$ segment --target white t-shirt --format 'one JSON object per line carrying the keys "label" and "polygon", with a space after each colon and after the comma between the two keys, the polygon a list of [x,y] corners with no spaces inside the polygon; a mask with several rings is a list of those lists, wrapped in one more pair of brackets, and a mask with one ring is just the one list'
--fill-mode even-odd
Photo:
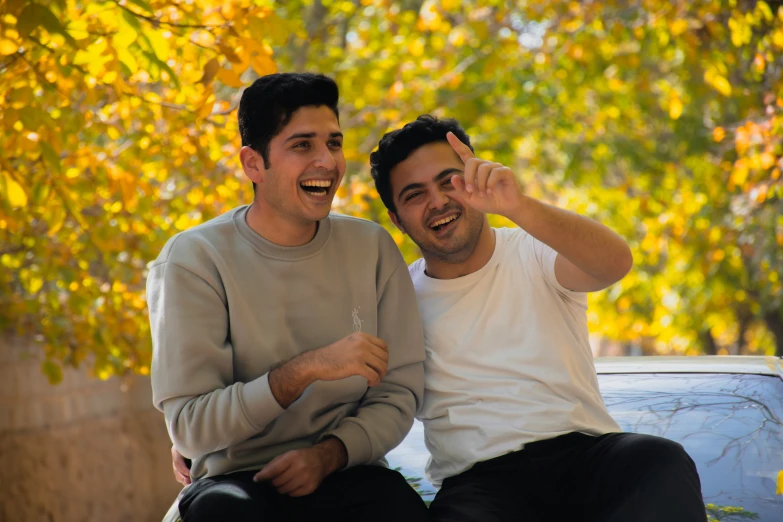
{"label": "white t-shirt", "polygon": [[424,275],[425,264],[422,258],[410,265],[409,270],[414,283],[425,333],[425,398],[420,417],[425,427],[425,443],[431,455],[426,468],[427,478],[438,487],[444,479],[469,469],[473,464],[519,450],[527,443],[548,439],[574,431],[597,435],[621,430],[607,412],[600,394],[588,339],[586,294],[570,291],[557,282],[554,270],[556,252],[521,229],[495,228],[496,246],[490,261],[479,271],[457,279],[439,280]]}

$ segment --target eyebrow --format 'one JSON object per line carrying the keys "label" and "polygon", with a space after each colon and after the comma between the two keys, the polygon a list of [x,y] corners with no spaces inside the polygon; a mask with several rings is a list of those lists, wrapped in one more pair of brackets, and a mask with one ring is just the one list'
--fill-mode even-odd
{"label": "eyebrow", "polygon": [[[433,180],[436,183],[441,181],[450,174],[457,172],[462,172],[462,170],[457,168],[447,168],[439,173]],[[401,200],[404,194],[409,191],[420,188],[422,188],[426,185],[423,183],[412,183],[405,186],[398,194],[398,199]]]}
{"label": "eyebrow", "polygon": [[[285,140],[286,143],[292,140],[299,139],[307,139],[314,138],[318,135],[314,132],[310,132],[308,133],[297,133],[290,136]],[[340,137],[338,138],[343,138],[343,132],[333,132],[328,136],[331,138]]]}

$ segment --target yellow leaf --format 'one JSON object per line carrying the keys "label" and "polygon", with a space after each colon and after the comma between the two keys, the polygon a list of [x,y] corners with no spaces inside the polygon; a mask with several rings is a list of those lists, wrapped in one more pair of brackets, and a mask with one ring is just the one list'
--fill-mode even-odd
{"label": "yellow leaf", "polygon": [[232,69],[220,68],[217,72],[217,78],[224,84],[228,86],[236,88],[240,88],[244,86],[244,84],[237,73]]}
{"label": "yellow leaf", "polygon": [[51,211],[51,217],[49,221],[49,229],[47,233],[48,237],[53,237],[62,227],[64,224],[66,216],[66,212],[63,208],[59,206],[54,206]]}
{"label": "yellow leaf", "polygon": [[763,73],[765,69],[765,65],[766,63],[764,57],[760,54],[756,54],[754,58],[753,65],[754,63],[754,69],[759,73]]}
{"label": "yellow leaf", "polygon": [[168,40],[163,36],[162,32],[156,30],[146,31],[145,34],[149,40],[153,50],[158,59],[164,62],[168,61],[170,48]]}
{"label": "yellow leaf", "polygon": [[774,44],[779,47],[783,47],[783,30],[779,29],[774,32],[772,37],[773,41]]}
{"label": "yellow leaf", "polygon": [[138,34],[131,26],[126,23],[121,23],[119,26],[119,31],[112,36],[112,43],[116,49],[127,49],[137,38]]}
{"label": "yellow leaf", "polygon": [[207,98],[204,104],[198,109],[197,114],[199,118],[205,118],[211,115],[216,97],[213,93],[207,97]]}
{"label": "yellow leaf", "polygon": [[38,292],[42,288],[43,284],[43,279],[36,276],[34,276],[27,280],[25,285],[27,289],[30,294],[34,294]]}
{"label": "yellow leaf", "polygon": [[672,35],[677,36],[683,33],[687,30],[688,26],[688,21],[681,19],[677,19],[671,23],[670,28]]}
{"label": "yellow leaf", "polygon": [[275,63],[269,55],[256,53],[251,59],[251,65],[255,72],[260,76],[271,74],[276,72],[277,70]]}
{"label": "yellow leaf", "polygon": [[678,96],[675,96],[670,99],[669,106],[669,117],[675,120],[678,119],[681,115],[683,111],[683,106],[682,102]]}
{"label": "yellow leaf", "polygon": [[716,127],[713,131],[713,138],[715,142],[720,142],[724,139],[726,134],[724,129],[721,127]]}
{"label": "yellow leaf", "polygon": [[761,168],[767,169],[771,168],[775,163],[775,156],[769,152],[765,152],[761,154],[760,158]]}
{"label": "yellow leaf", "polygon": [[126,49],[117,48],[117,54],[120,62],[127,66],[131,73],[131,74],[135,74],[138,70],[138,64],[136,60],[132,54]]}
{"label": "yellow leaf", "polygon": [[18,47],[15,42],[5,38],[0,38],[0,55],[7,56],[16,53],[18,49]]}
{"label": "yellow leaf", "polygon": [[3,173],[3,177],[5,181],[5,186],[6,196],[12,207],[23,207],[27,204],[28,198],[22,186],[15,181],[8,173]]}

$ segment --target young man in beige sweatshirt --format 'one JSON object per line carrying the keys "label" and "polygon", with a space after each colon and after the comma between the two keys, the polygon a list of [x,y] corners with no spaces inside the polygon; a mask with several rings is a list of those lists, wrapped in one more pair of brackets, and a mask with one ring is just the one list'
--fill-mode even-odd
{"label": "young man in beige sweatshirt", "polygon": [[153,342],[152,386],[155,405],[162,410],[175,448],[192,462],[192,481],[179,500],[183,521],[259,521],[327,519],[418,522],[427,519],[426,507],[400,474],[384,467],[384,455],[404,439],[423,400],[423,338],[414,291],[403,258],[390,236],[378,224],[330,213],[331,203],[345,169],[337,107],[337,85],[325,76],[308,74],[274,74],[259,79],[243,93],[239,109],[242,168],[255,187],[254,201],[171,238],[150,268],[147,287]]}

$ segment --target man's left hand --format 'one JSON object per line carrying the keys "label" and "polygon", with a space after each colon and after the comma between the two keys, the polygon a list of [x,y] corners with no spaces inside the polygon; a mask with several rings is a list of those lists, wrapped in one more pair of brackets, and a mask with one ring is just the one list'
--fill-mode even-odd
{"label": "man's left hand", "polygon": [[329,439],[313,447],[289,451],[275,458],[254,476],[254,481],[270,481],[279,493],[295,497],[305,496],[314,492],[328,475],[344,467],[347,458],[343,444],[339,439]]}
{"label": "man's left hand", "polygon": [[477,158],[468,146],[461,142],[453,133],[449,132],[447,136],[449,143],[464,163],[465,167],[462,176],[453,176],[451,180],[455,190],[455,196],[459,200],[481,212],[501,215],[511,219],[524,205],[525,196],[512,170],[501,164]]}

